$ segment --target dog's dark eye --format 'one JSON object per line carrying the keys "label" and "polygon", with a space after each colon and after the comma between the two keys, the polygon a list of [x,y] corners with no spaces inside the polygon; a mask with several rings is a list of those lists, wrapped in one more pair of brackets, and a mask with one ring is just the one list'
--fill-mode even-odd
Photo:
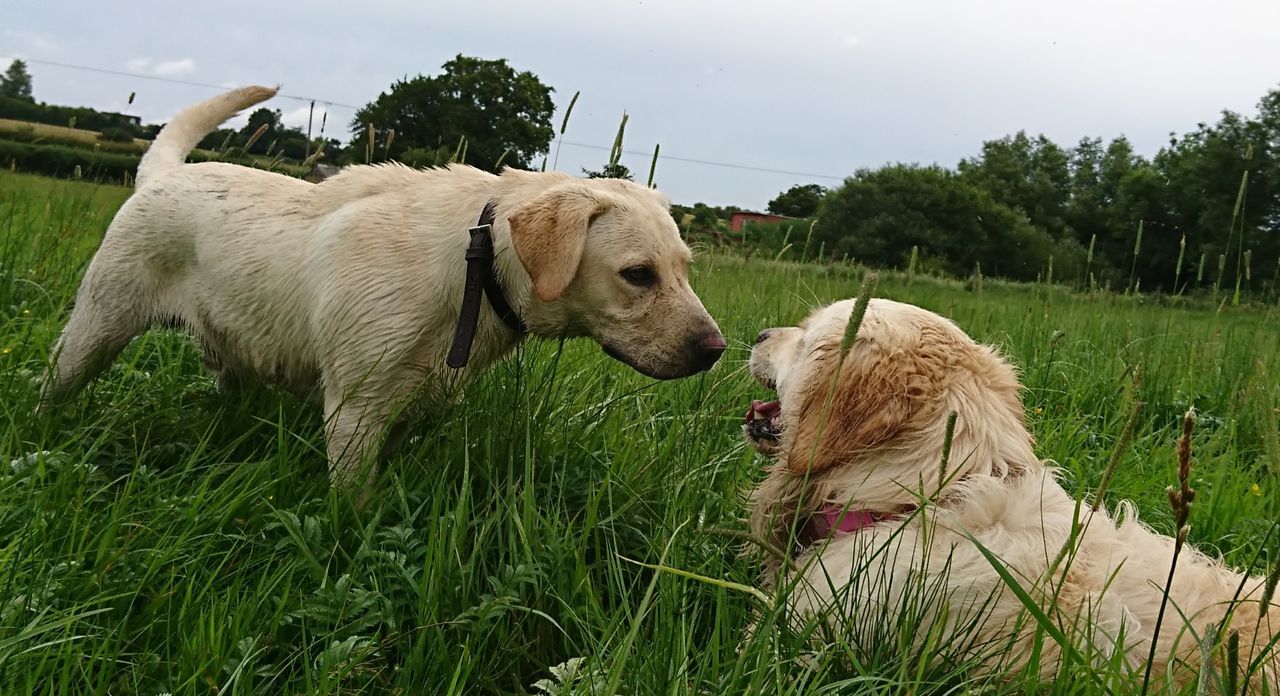
{"label": "dog's dark eye", "polygon": [[652,267],[644,265],[639,265],[626,268],[619,272],[622,278],[632,285],[638,287],[649,287],[653,285],[657,282],[657,277]]}

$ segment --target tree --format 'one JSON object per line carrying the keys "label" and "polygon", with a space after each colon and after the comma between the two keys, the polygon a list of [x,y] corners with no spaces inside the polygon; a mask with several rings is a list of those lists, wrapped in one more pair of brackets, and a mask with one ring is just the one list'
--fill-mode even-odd
{"label": "tree", "polygon": [[628,167],[620,163],[606,163],[600,170],[594,171],[583,168],[583,174],[588,178],[596,179],[601,178],[609,178],[633,180],[633,176]]}
{"label": "tree", "polygon": [[32,80],[25,62],[21,60],[15,59],[11,63],[3,75],[0,75],[0,95],[8,97],[22,99],[28,101],[34,101],[32,94]]}
{"label": "tree", "polygon": [[1077,273],[1085,255],[1073,240],[1055,241],[1046,232],[1031,225],[1023,213],[993,200],[991,195],[964,177],[937,166],[890,165],[876,170],[860,170],[822,200],[813,241],[874,266],[906,267],[915,246],[921,268],[961,276],[969,274],[980,261],[985,273],[1020,279],[1033,279],[1047,268],[1050,255],[1054,258],[1055,274]]}
{"label": "tree", "polygon": [[1020,130],[1016,135],[984,143],[980,157],[960,161],[959,170],[967,179],[984,189],[998,202],[1023,212],[1032,224],[1046,231],[1056,240],[1069,233],[1064,218],[1070,193],[1069,156],[1063,149],[1042,135],[1032,138]]}
{"label": "tree", "polygon": [[[1280,260],[1280,128],[1280,91],[1273,90],[1260,101],[1258,118],[1252,119],[1226,110],[1216,124],[1199,124],[1197,129],[1181,137],[1175,137],[1154,157],[1155,182],[1148,188],[1159,189],[1163,205],[1151,214],[1167,228],[1163,237],[1149,241],[1145,235],[1136,270],[1144,288],[1173,279],[1181,237],[1186,235],[1186,257],[1183,263],[1198,262],[1201,253],[1209,260],[1202,285],[1211,286],[1218,280],[1216,260],[1225,255],[1223,282],[1230,292],[1239,277],[1243,289],[1247,289],[1251,273],[1245,264],[1245,251],[1250,252],[1252,270],[1273,269]],[[1187,283],[1188,271],[1184,264],[1180,283]]]}
{"label": "tree", "polygon": [[1065,220],[1075,239],[1084,247],[1094,244],[1095,254],[1088,270],[1098,280],[1123,278],[1127,281],[1133,247],[1139,222],[1145,220],[1145,226],[1160,227],[1165,223],[1156,219],[1165,205],[1161,186],[1153,178],[1150,163],[1136,154],[1128,140],[1121,136],[1104,146],[1100,138],[1084,138],[1070,153],[1070,199],[1065,208]]}
{"label": "tree", "polygon": [[502,164],[526,169],[536,156],[547,151],[554,133],[551,120],[554,110],[550,88],[531,72],[518,72],[502,60],[487,60],[459,55],[444,64],[440,75],[402,79],[357,112],[349,127],[353,136],[351,150],[356,153],[369,153],[370,125],[374,130],[371,152],[373,160],[394,159],[409,149],[436,151],[446,147],[459,153],[459,160],[495,172]]}
{"label": "tree", "polygon": [[771,213],[790,217],[803,218],[811,217],[816,214],[823,197],[827,192],[826,188],[816,184],[806,184],[793,186],[769,202],[767,210]]}
{"label": "tree", "polygon": [[281,111],[265,108],[258,108],[249,115],[246,125],[240,129],[237,140],[237,144],[243,146],[261,129],[264,129],[260,136],[253,142],[248,151],[253,154],[265,154],[268,148],[279,136],[282,129],[281,121],[282,115]]}

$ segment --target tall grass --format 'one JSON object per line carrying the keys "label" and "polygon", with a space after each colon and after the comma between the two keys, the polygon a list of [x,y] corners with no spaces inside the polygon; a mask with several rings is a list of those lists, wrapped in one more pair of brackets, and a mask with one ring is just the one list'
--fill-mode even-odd
{"label": "tall grass", "polygon": [[[1093,693],[1134,690],[1142,678],[1118,664],[1068,666],[1054,683],[1033,683],[1034,654],[1024,676],[1010,685],[976,678],[970,661],[933,659],[961,651],[929,627],[943,604],[936,585],[898,595],[901,603],[846,635],[808,634],[768,619],[778,608],[736,588],[755,585],[760,567],[731,536],[693,533],[696,528],[735,526],[762,464],[739,437],[742,411],[760,392],[743,371],[749,340],[763,327],[795,323],[813,306],[858,294],[861,268],[701,254],[691,281],[732,342],[715,371],[682,381],[655,383],[610,360],[589,342],[533,342],[468,388],[461,403],[432,407],[386,466],[368,507],[358,510],[327,489],[320,416],[313,408],[265,388],[219,396],[187,338],[160,330],[136,340],[105,375],[56,417],[33,419],[37,378],[85,267],[127,189],[0,173],[0,693],[467,693],[531,693],[533,684],[564,693],[922,693]],[[1136,398],[1146,405],[1109,479],[1107,496],[1135,499],[1146,520],[1170,535],[1176,524],[1164,496],[1183,412],[1197,409],[1196,519],[1187,540],[1242,566],[1269,553],[1265,534],[1280,511],[1275,479],[1280,357],[1275,311],[1227,306],[1220,311],[1153,307],[1142,297],[1107,293],[1071,294],[1049,306],[1033,289],[986,278],[975,293],[964,282],[881,272],[878,295],[913,302],[950,316],[978,339],[999,345],[1023,368],[1027,414],[1041,454],[1062,464],[1075,493],[1096,491]],[[1125,395],[1135,365],[1144,368],[1138,395]]]}

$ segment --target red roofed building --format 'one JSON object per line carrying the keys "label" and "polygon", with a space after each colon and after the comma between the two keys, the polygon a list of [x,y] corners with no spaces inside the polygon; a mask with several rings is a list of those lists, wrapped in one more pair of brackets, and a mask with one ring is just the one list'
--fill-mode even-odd
{"label": "red roofed building", "polygon": [[730,226],[733,232],[741,233],[744,226],[749,223],[758,222],[778,222],[791,219],[790,217],[765,213],[761,213],[746,211],[736,211],[731,215]]}

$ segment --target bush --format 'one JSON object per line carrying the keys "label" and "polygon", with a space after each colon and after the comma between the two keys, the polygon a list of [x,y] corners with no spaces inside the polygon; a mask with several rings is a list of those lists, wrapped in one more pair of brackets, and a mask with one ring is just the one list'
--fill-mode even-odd
{"label": "bush", "polygon": [[[73,177],[78,166],[82,178],[116,181],[133,180],[142,153],[129,153],[57,144],[23,142],[0,139],[0,166],[7,168],[11,166],[20,171],[59,177]],[[258,159],[239,154],[230,154],[221,157],[194,150],[187,158],[190,162],[225,161],[265,169],[292,176],[301,177],[306,173],[300,166],[263,159]]]}
{"label": "bush", "polygon": [[139,154],[146,149],[131,139],[126,142],[119,142],[102,139],[88,131],[71,131],[60,129],[49,129],[46,124],[28,123],[0,130],[0,140],[7,140],[42,145],[54,144],[80,148],[100,149],[131,154]]}
{"label": "bush", "polygon": [[0,140],[0,164],[6,167],[12,166],[20,171],[63,177],[74,177],[76,168],[80,167],[80,176],[85,178],[124,181],[126,176],[133,178],[140,159],[139,155],[54,144],[25,143],[12,140]]}
{"label": "bush", "polygon": [[752,222],[745,225],[741,233],[733,234],[731,238],[739,243],[745,248],[751,250],[754,256],[765,256],[798,261],[815,259],[819,250],[819,242],[810,238],[810,229],[814,221],[809,219],[795,219],[778,222]]}
{"label": "bush", "polygon": [[117,127],[109,127],[102,130],[98,139],[109,142],[130,143],[134,142],[134,134],[129,130]]}
{"label": "bush", "polygon": [[824,198],[812,244],[825,243],[827,250],[858,259],[864,265],[906,269],[915,247],[918,259],[926,259],[931,270],[938,268],[955,277],[966,277],[979,262],[986,274],[1024,280],[1034,279],[1046,270],[1050,258],[1075,270],[1078,261],[1082,266],[1083,254],[1071,245],[1055,242],[1046,232],[1031,225],[1024,214],[993,200],[989,193],[944,168],[894,165],[875,170],[861,170]]}

